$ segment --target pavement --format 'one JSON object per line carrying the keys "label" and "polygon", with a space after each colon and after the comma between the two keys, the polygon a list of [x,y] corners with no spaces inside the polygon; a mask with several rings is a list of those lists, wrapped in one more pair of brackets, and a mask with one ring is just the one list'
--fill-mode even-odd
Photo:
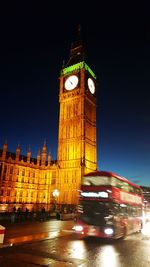
{"label": "pavement", "polygon": [[73,228],[72,230],[74,224],[73,220],[67,221],[59,221],[55,219],[51,219],[53,220],[39,222],[35,221],[36,222],[23,222],[11,224],[2,224],[4,225],[1,225],[5,227],[4,234],[2,237],[0,233],[0,248],[3,248],[26,243],[30,243],[47,239],[50,239],[70,234],[74,233],[73,232]]}

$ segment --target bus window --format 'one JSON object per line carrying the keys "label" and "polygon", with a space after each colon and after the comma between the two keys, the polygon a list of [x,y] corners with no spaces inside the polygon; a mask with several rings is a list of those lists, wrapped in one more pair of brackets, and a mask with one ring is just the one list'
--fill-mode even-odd
{"label": "bus window", "polygon": [[120,207],[118,203],[113,203],[113,209],[114,215],[118,215],[120,210]]}
{"label": "bus window", "polygon": [[90,177],[83,177],[81,180],[81,184],[84,185],[90,186],[93,185],[97,186],[102,185],[111,185],[111,181],[110,177],[104,176],[99,177],[99,179],[96,177],[92,177],[92,176]]}
{"label": "bus window", "polygon": [[127,205],[125,204],[120,204],[120,215],[122,216],[126,216],[127,217],[128,216]]}

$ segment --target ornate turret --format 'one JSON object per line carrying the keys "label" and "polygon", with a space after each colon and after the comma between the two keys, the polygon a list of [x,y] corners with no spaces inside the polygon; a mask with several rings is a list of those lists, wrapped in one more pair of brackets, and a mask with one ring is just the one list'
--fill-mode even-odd
{"label": "ornate turret", "polygon": [[8,145],[7,147],[7,142],[5,142],[3,146],[2,159],[5,160],[6,158],[7,149]]}
{"label": "ornate turret", "polygon": [[20,151],[20,146],[19,143],[16,149],[16,161],[19,161]]}
{"label": "ornate turret", "polygon": [[44,140],[44,144],[42,150],[42,158],[41,165],[44,166],[46,165],[46,150],[47,152],[46,143]]}
{"label": "ornate turret", "polygon": [[51,162],[51,155],[49,151],[48,158],[48,166],[50,166]]}
{"label": "ornate turret", "polygon": [[39,149],[37,156],[37,164],[39,167],[40,163],[40,151]]}
{"label": "ornate turret", "polygon": [[29,146],[27,154],[27,163],[30,163],[31,155],[30,146]]}

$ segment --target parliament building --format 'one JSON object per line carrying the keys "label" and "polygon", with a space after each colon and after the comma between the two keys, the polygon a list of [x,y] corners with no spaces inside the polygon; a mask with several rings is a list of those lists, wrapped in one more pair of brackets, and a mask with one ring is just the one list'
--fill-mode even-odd
{"label": "parliament building", "polygon": [[[78,30],[77,38],[71,46],[69,59],[60,71],[59,100],[58,144],[57,159],[53,160],[47,151],[46,142],[44,142],[41,152],[39,151],[36,158],[32,158],[32,152],[29,146],[27,155],[21,155],[21,148],[17,144],[15,153],[10,152],[6,141],[0,150],[0,211],[11,211],[13,207],[32,210],[33,209],[37,210],[43,207],[47,210],[52,208],[55,202],[60,207],[63,205],[76,205],[78,202],[78,195],[81,178],[84,174],[97,170],[97,155],[96,132],[96,76],[92,70],[85,61],[85,49],[80,34],[80,30]],[[54,195],[54,192],[59,193]]]}

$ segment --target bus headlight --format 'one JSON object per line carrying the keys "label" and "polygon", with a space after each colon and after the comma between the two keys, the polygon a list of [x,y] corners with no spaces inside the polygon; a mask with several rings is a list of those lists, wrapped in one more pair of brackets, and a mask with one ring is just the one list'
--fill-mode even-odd
{"label": "bus headlight", "polygon": [[82,232],[83,230],[83,226],[80,225],[76,225],[74,228],[75,231],[78,232]]}
{"label": "bus headlight", "polygon": [[104,231],[105,234],[108,235],[112,235],[114,232],[115,231],[111,228],[105,228]]}

